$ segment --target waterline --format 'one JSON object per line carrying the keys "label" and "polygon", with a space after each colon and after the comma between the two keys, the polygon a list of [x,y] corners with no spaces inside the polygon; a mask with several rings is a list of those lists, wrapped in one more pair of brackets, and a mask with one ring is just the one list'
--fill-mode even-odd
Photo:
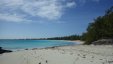
{"label": "waterline", "polygon": [[44,48],[57,46],[61,46],[74,45],[79,44],[75,42],[73,42],[75,43],[63,40],[0,40],[0,47],[3,47],[4,49],[15,50],[26,49],[39,48]]}

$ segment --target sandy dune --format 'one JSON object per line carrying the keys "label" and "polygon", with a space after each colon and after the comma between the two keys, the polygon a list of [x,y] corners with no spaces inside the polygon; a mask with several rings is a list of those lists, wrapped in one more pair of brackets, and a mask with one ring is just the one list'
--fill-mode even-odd
{"label": "sandy dune", "polygon": [[113,64],[113,46],[107,45],[96,46],[86,45],[77,45],[73,46],[66,46],[60,47],[50,48],[42,49],[26,50],[13,52],[9,53],[5,53],[0,55],[0,64]]}

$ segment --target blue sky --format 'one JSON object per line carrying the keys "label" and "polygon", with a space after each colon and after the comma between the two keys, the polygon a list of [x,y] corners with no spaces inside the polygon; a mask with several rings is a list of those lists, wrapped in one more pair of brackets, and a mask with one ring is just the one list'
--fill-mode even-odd
{"label": "blue sky", "polygon": [[113,7],[113,0],[0,0],[0,39],[6,39],[23,38],[44,38],[51,37],[64,36],[76,34],[81,34],[86,31],[86,29],[89,23],[92,22],[93,22],[94,19],[99,16],[104,15],[105,10],[109,9],[112,5]]}

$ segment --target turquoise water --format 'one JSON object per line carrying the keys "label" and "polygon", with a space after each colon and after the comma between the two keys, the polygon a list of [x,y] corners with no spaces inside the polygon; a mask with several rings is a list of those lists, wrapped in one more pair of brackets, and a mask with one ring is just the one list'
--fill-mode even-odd
{"label": "turquoise water", "polygon": [[15,50],[22,49],[26,49],[39,48],[44,48],[49,47],[58,46],[71,45],[78,44],[76,43],[70,42],[58,40],[0,40],[0,47],[3,47],[4,49]]}

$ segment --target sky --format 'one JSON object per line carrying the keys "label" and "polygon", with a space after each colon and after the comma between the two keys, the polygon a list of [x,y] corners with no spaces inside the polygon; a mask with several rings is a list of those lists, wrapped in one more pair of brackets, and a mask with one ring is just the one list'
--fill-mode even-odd
{"label": "sky", "polygon": [[100,16],[104,15],[105,11],[111,7],[112,5],[113,7],[113,0],[0,0],[0,39],[11,39],[28,38],[46,38],[51,37],[66,36],[75,34],[80,35],[85,32],[86,32],[87,27],[89,23],[94,22],[94,18],[95,19],[99,16]]}

